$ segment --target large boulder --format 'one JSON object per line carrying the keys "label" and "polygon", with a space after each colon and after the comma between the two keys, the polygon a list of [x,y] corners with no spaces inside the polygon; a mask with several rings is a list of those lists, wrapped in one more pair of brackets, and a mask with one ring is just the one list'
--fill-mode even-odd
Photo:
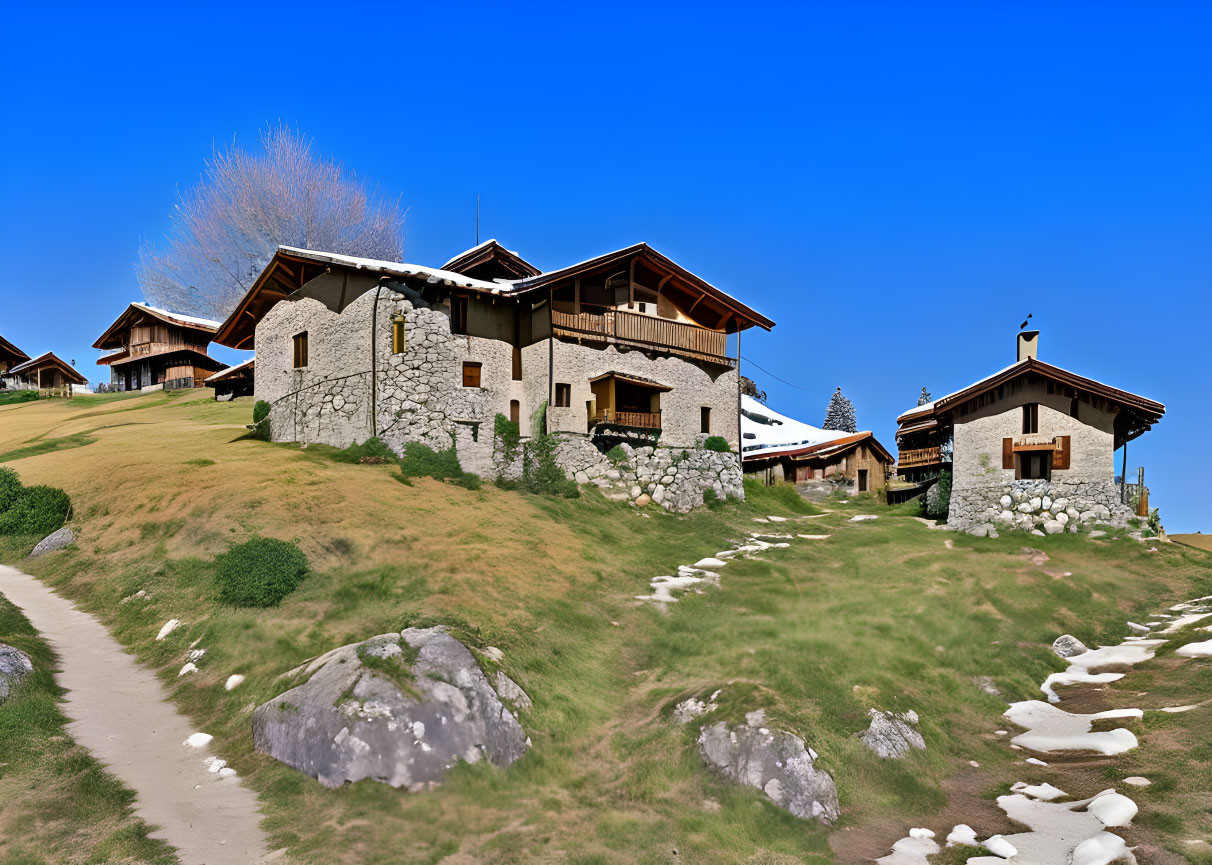
{"label": "large boulder", "polygon": [[1052,650],[1060,657],[1065,659],[1085,653],[1089,650],[1081,641],[1069,634],[1065,634],[1057,638],[1052,645]]}
{"label": "large boulder", "polygon": [[502,703],[502,696],[518,707],[529,707],[529,697],[500,671],[495,689],[469,650],[441,628],[410,629],[335,649],[286,675],[304,682],[257,708],[252,716],[255,748],[333,787],[367,778],[416,791],[437,785],[459,759],[473,764],[484,760],[507,767],[523,755],[530,742],[514,714]]}
{"label": "large boulder", "polygon": [[0,643],[0,703],[5,702],[15,687],[19,685],[33,670],[32,660],[23,652],[9,645]]}
{"label": "large boulder", "polygon": [[29,558],[37,557],[43,554],[65,548],[74,542],[74,534],[72,528],[68,526],[63,526],[37,543],[30,554]]}
{"label": "large boulder", "polygon": [[882,759],[900,759],[909,754],[912,749],[925,750],[926,746],[924,739],[916,727],[919,719],[915,711],[910,711],[900,714],[871,709],[869,713],[871,720],[868,728],[860,737],[863,743],[874,753]]}
{"label": "large boulder", "polygon": [[768,798],[797,817],[831,823],[841,815],[834,780],[827,772],[814,766],[815,753],[807,750],[802,739],[789,732],[763,727],[761,712],[748,715],[746,724],[732,727],[722,721],[702,728],[698,741],[701,756],[707,764],[732,781],[762,790]]}

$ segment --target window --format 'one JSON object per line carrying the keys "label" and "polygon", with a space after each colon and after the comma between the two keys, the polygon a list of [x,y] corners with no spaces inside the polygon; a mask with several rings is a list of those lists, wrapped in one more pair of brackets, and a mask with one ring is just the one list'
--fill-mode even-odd
{"label": "window", "polygon": [[463,362],[463,381],[462,383],[464,387],[477,388],[481,387],[481,363],[477,362]]}
{"label": "window", "polygon": [[1078,397],[1074,397],[1071,401],[1070,408],[1070,415],[1075,419],[1079,419],[1079,413],[1080,401]]}
{"label": "window", "polygon": [[464,296],[456,296],[451,298],[451,332],[457,334],[463,334],[467,333],[468,308],[468,298]]}
{"label": "window", "polygon": [[405,332],[405,319],[401,317],[399,318],[394,318],[392,324],[392,348],[393,354],[400,354],[404,353],[406,345]]}
{"label": "window", "polygon": [[509,404],[509,421],[516,424],[520,421],[520,402],[517,400],[511,400]]}
{"label": "window", "polygon": [[1022,408],[1023,417],[1022,430],[1022,434],[1033,434],[1038,432],[1038,404],[1025,404]]}
{"label": "window", "polygon": [[566,383],[555,383],[555,407],[570,407],[571,401],[571,385]]}
{"label": "window", "polygon": [[711,433],[710,422],[711,409],[708,407],[701,407],[700,413],[701,417],[701,433]]}
{"label": "window", "polygon": [[522,360],[521,349],[517,346],[513,346],[512,351],[512,380],[517,381],[522,381]]}
{"label": "window", "polygon": [[1050,473],[1053,458],[1051,451],[1025,451],[1017,454],[1018,464],[1016,474],[1016,479],[1050,479]]}
{"label": "window", "polygon": [[293,336],[293,365],[296,369],[308,367],[308,332],[303,332]]}
{"label": "window", "polygon": [[641,313],[645,313],[648,305],[644,302],[638,302],[638,311]]}

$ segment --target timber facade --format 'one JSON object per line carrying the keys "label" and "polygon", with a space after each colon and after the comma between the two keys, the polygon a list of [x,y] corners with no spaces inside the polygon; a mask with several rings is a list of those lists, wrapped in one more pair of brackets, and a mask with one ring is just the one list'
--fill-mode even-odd
{"label": "timber facade", "polygon": [[175,313],[137,302],[130,304],[92,346],[107,352],[96,363],[110,368],[110,385],[113,390],[124,391],[190,388],[201,387],[207,378],[225,366],[221,362],[209,356],[207,348],[219,326],[218,322]]}

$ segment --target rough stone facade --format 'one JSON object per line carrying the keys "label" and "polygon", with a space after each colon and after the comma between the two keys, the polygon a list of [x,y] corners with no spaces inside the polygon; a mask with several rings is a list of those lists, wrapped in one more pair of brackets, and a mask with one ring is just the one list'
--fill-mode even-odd
{"label": "rough stone facade", "polygon": [[[1114,416],[1083,401],[1078,408],[1078,417],[1071,416],[1071,400],[1057,394],[1048,394],[1043,382],[1021,388],[1010,402],[1001,401],[954,423],[954,462],[948,526],[984,535],[1002,528],[1045,532],[1078,531],[1079,524],[1096,522],[1124,525],[1131,514],[1120,502],[1114,482]],[[1030,403],[1038,404],[1038,434],[1047,437],[1070,436],[1069,468],[1052,468],[1050,480],[1015,480],[1015,470],[1002,467],[1002,439],[1022,437],[1022,405]]]}
{"label": "rough stone facade", "polygon": [[[521,460],[505,458],[494,439],[495,415],[510,416],[515,401],[522,440],[532,436],[532,418],[550,394],[549,362],[555,366],[555,382],[571,384],[571,407],[548,407],[548,428],[563,435],[556,460],[578,483],[592,482],[634,501],[644,494],[668,509],[683,512],[703,503],[705,489],[713,489],[718,498],[743,498],[743,485],[736,455],[704,450],[700,408],[710,407],[713,431],[735,447],[737,436],[736,370],[715,373],[686,360],[609,347],[602,349],[543,339],[521,348],[521,380],[514,379],[513,348],[508,341],[451,333],[449,305],[431,306],[408,293],[388,286],[367,291],[338,313],[313,297],[278,302],[258,323],[255,398],[269,403],[272,440],[314,442],[343,448],[376,435],[399,454],[410,440],[441,451],[454,444],[463,469],[488,478],[519,476]],[[617,467],[589,440],[586,401],[592,398],[588,379],[612,371],[644,377],[672,389],[662,394],[662,435],[659,447],[626,448],[627,465]],[[294,369],[293,337],[307,333],[308,365]],[[463,364],[479,363],[480,387],[463,387]],[[405,345],[401,353],[393,352],[393,318],[404,319]]]}

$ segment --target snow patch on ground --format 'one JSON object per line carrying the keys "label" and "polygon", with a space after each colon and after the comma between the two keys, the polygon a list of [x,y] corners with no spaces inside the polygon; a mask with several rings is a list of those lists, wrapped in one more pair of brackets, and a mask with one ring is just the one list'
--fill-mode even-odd
{"label": "snow patch on ground", "polygon": [[1196,658],[1208,658],[1212,657],[1212,640],[1190,643],[1179,648],[1175,652],[1175,654],[1183,657]]}
{"label": "snow patch on ground", "polygon": [[1011,739],[1014,743],[1031,750],[1046,753],[1089,750],[1106,755],[1114,755],[1136,748],[1139,741],[1130,730],[1119,728],[1107,731],[1092,732],[1093,723],[1100,720],[1126,718],[1142,718],[1143,712],[1139,709],[1119,709],[1090,714],[1073,714],[1041,701],[1031,700],[1012,704],[1003,715],[1028,731]]}
{"label": "snow patch on ground", "polygon": [[161,641],[164,639],[182,624],[179,620],[174,618],[166,622],[159,631],[155,639],[157,641]]}
{"label": "snow patch on ground", "polygon": [[199,749],[207,747],[214,737],[212,735],[200,732],[195,732],[188,737],[183,743],[184,746]]}

